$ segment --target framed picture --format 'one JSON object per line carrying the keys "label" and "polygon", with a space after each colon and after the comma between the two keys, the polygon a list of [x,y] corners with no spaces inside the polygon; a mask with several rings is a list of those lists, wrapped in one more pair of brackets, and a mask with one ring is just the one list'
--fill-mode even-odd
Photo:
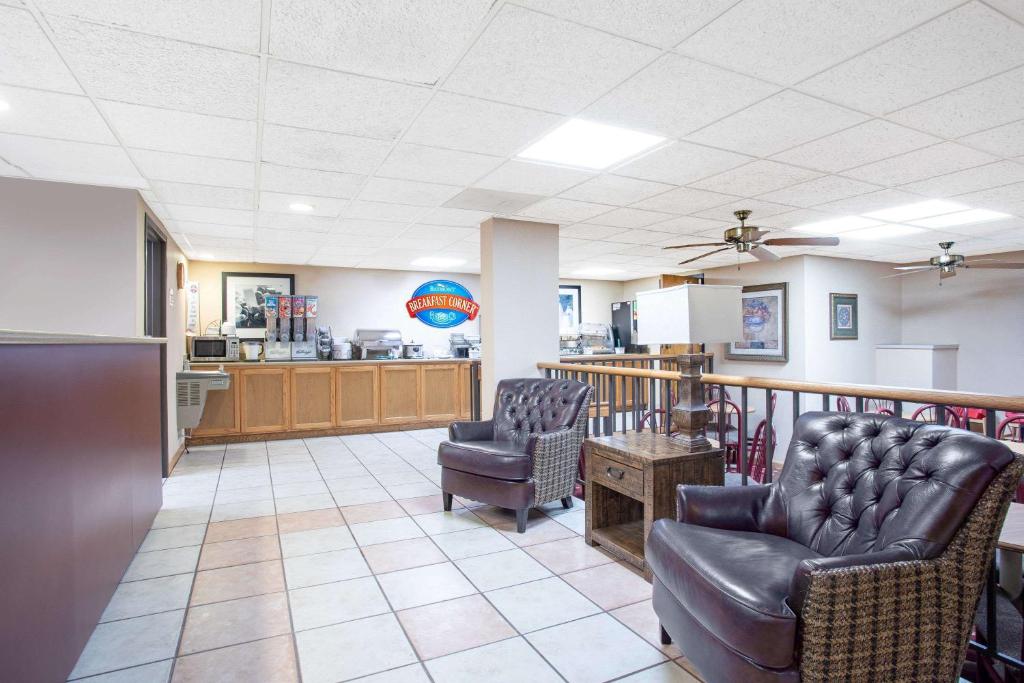
{"label": "framed picture", "polygon": [[742,296],[742,340],[731,342],[726,345],[726,359],[766,362],[788,362],[788,282],[743,287]]}
{"label": "framed picture", "polygon": [[858,312],[858,300],[856,294],[842,293],[830,293],[830,340],[858,340],[859,325]]}
{"label": "framed picture", "polygon": [[268,273],[222,272],[222,322],[235,323],[237,335],[241,338],[265,338],[267,322],[264,300],[266,294],[293,295],[295,287],[293,274]]}
{"label": "framed picture", "polygon": [[575,334],[581,322],[581,285],[559,285],[558,295],[559,329],[560,334]]}

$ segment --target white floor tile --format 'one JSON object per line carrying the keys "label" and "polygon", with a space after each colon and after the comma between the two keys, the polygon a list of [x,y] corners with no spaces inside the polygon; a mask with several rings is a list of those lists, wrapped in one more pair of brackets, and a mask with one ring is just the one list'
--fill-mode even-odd
{"label": "white floor tile", "polygon": [[444,534],[487,526],[485,522],[467,509],[463,508],[446,512],[444,511],[414,516],[413,520],[429,535]]}
{"label": "white floor tile", "polygon": [[358,548],[284,559],[284,565],[287,587],[290,589],[340,581],[369,575],[370,571]]}
{"label": "white floor tile", "polygon": [[525,640],[518,637],[427,661],[425,665],[436,683],[477,683],[483,681],[490,683],[560,683],[562,679]]}
{"label": "white floor tile", "polygon": [[379,575],[378,579],[393,609],[398,610],[419,606],[472,594],[478,592],[451,562],[426,566]]}
{"label": "white floor tile", "polygon": [[352,548],[356,545],[351,533],[346,526],[336,526],[304,531],[281,534],[280,541],[283,556],[286,558]]}
{"label": "white floor tile", "polygon": [[174,656],[184,615],[184,610],[169,612],[101,624],[96,627],[69,678],[77,678],[163,660]]}
{"label": "white floor tile", "polygon": [[350,529],[359,545],[365,546],[425,536],[424,533],[410,517],[400,517],[399,518],[352,524]]}
{"label": "white floor tile", "polygon": [[489,527],[482,527],[469,530],[438,535],[433,540],[450,559],[455,560],[514,549],[515,545],[501,534]]}
{"label": "white floor tile", "polygon": [[99,621],[104,622],[187,608],[193,577],[190,573],[124,583],[119,585]]}
{"label": "white floor tile", "polygon": [[296,633],[299,660],[304,683],[333,683],[358,677],[417,662],[416,656],[393,613]]}
{"label": "white floor tile", "polygon": [[289,594],[294,630],[300,631],[363,618],[388,612],[388,605],[374,578],[367,577],[291,590]]}
{"label": "white floor tile", "polygon": [[595,614],[601,612],[600,608],[559,578],[554,577],[523,584],[488,592],[487,597],[514,627],[521,632],[525,633],[545,628]]}
{"label": "white floor tile", "polygon": [[546,568],[520,549],[516,549],[494,554],[458,560],[456,564],[480,591],[488,591],[553,576]]}
{"label": "white floor tile", "polygon": [[123,576],[122,581],[133,581],[194,572],[196,568],[200,551],[200,545],[188,547],[155,551],[137,554]]}
{"label": "white floor tile", "polygon": [[206,524],[199,524],[150,530],[139,548],[139,552],[145,552],[197,545],[202,544],[206,531]]}

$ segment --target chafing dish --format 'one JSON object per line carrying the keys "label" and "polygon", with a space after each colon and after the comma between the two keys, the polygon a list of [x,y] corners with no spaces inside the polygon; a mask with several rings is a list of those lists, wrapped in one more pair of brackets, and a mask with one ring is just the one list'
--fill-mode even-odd
{"label": "chafing dish", "polygon": [[403,344],[401,332],[397,330],[377,329],[356,329],[352,342],[353,352],[353,358],[365,360],[376,360],[400,358]]}

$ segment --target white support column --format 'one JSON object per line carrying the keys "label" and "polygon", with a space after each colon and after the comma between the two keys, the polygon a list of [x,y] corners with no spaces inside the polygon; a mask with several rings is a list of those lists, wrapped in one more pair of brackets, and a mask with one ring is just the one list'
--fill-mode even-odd
{"label": "white support column", "polygon": [[558,225],[493,217],[481,223],[481,328],[482,344],[481,415],[485,420],[491,416],[496,383],[501,379],[538,376],[537,361],[558,361],[559,339],[557,296],[559,278],[558,239]]}

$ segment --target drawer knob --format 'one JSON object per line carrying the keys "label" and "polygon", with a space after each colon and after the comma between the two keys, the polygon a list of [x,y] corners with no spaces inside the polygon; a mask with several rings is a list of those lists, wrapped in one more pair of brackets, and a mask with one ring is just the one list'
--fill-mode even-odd
{"label": "drawer knob", "polygon": [[625,472],[623,469],[616,468],[609,466],[606,470],[607,475],[612,478],[619,480],[623,480]]}

